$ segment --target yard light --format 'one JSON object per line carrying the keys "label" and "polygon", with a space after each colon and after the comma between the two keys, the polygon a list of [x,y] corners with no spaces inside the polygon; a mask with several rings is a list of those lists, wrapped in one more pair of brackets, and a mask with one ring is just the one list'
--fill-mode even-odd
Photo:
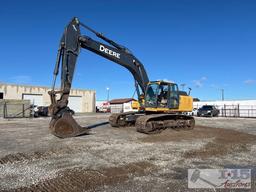
{"label": "yard light", "polygon": [[110,88],[108,87],[106,87],[107,93],[107,101],[109,101],[109,94]]}

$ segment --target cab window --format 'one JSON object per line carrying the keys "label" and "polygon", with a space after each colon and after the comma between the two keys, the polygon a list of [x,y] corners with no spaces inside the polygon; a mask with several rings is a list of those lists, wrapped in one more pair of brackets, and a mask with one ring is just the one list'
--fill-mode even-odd
{"label": "cab window", "polygon": [[146,105],[150,107],[154,107],[157,106],[157,102],[158,90],[158,84],[150,84],[148,87],[146,95]]}

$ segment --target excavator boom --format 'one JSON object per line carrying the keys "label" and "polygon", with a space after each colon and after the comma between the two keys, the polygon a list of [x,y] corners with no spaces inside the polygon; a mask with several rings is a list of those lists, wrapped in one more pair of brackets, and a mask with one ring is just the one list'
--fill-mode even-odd
{"label": "excavator boom", "polygon": [[[70,110],[68,107],[68,101],[77,59],[81,48],[86,49],[95,53],[124,67],[130,71],[134,78],[137,91],[138,94],[145,94],[146,87],[149,81],[147,74],[141,62],[125,47],[109,39],[87,26],[79,22],[78,18],[73,18],[65,29],[60,42],[54,73],[52,89],[49,93],[51,100],[50,110],[52,117],[50,124],[50,129],[53,134],[60,138],[71,137],[88,133],[87,129],[80,126],[73,118]],[[95,40],[85,35],[81,35],[80,28],[81,26],[95,34],[99,38],[111,45],[108,45]],[[55,84],[59,71],[61,66],[61,88],[57,92],[55,89]],[[60,95],[60,99],[56,100],[58,94]],[[142,106],[142,101],[140,101],[140,102]]]}

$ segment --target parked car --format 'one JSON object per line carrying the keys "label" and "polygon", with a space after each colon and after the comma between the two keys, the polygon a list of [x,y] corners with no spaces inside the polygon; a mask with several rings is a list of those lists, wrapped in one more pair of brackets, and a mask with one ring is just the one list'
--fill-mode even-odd
{"label": "parked car", "polygon": [[213,117],[218,116],[220,112],[215,106],[211,105],[206,105],[202,106],[202,107],[198,109],[197,114],[197,116],[209,116]]}
{"label": "parked car", "polygon": [[192,115],[195,116],[197,115],[198,111],[197,107],[196,109],[195,107],[192,112]]}
{"label": "parked car", "polygon": [[48,107],[46,106],[36,106],[34,109],[34,117],[48,116]]}
{"label": "parked car", "polygon": [[198,115],[197,114],[198,109],[196,108],[194,108],[191,112],[187,112],[183,113],[185,115],[194,116]]}

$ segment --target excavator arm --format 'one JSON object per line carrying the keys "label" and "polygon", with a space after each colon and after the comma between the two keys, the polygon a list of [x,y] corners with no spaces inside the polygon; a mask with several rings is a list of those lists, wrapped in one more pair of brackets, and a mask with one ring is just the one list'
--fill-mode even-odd
{"label": "excavator arm", "polygon": [[[54,71],[54,76],[52,89],[49,93],[51,100],[50,110],[52,117],[50,124],[50,129],[53,134],[61,138],[77,136],[79,135],[88,133],[88,129],[81,127],[72,117],[71,111],[68,107],[68,101],[76,64],[77,58],[79,55],[81,47],[95,53],[124,67],[130,71],[135,80],[135,85],[138,95],[145,95],[146,87],[149,81],[147,74],[144,67],[140,61],[126,48],[109,39],[80,22],[77,18],[73,18],[71,22],[67,26],[61,39],[58,52],[57,59]],[[97,41],[85,35],[81,35],[80,28],[81,26],[95,34],[99,38],[111,45],[108,45]],[[60,66],[61,64],[61,86],[60,90],[56,91],[55,86],[56,79],[59,73]],[[60,96],[58,100],[56,98],[59,93]],[[138,101],[142,104],[140,100]]]}

